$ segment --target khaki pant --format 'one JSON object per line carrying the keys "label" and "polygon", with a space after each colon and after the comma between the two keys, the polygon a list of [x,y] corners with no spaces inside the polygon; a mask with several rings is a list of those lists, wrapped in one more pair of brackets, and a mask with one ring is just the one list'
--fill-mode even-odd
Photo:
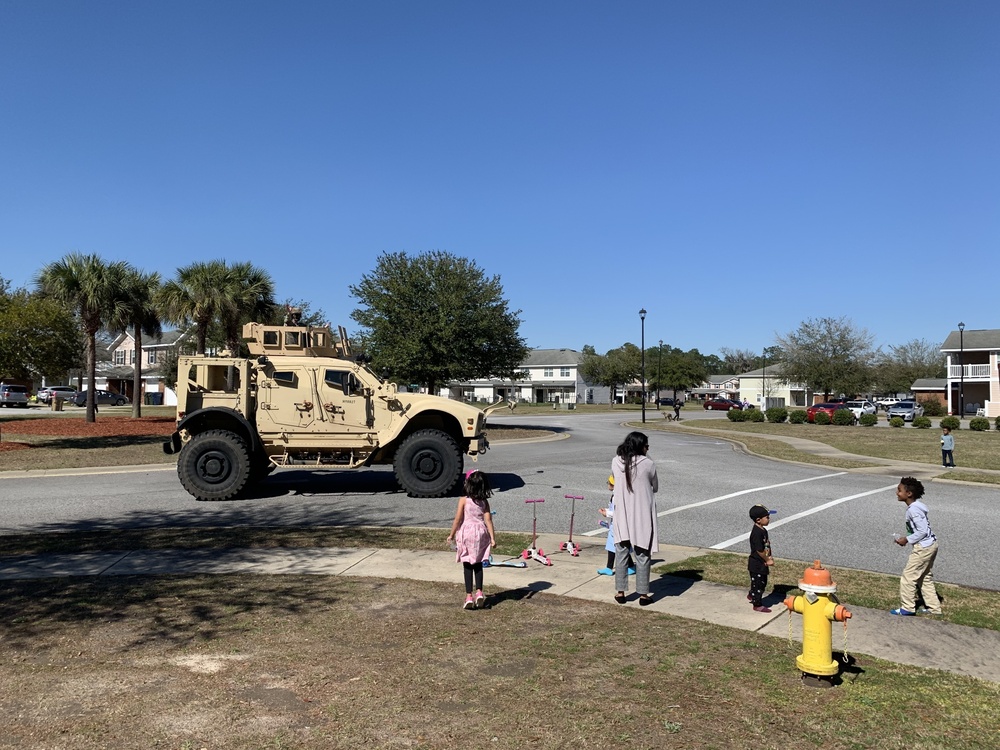
{"label": "khaki pant", "polygon": [[923,547],[918,544],[914,545],[900,579],[900,593],[901,607],[912,612],[916,610],[916,594],[918,587],[925,605],[930,611],[936,614],[941,614],[941,605],[934,586],[932,569],[938,550],[938,542],[934,543],[928,547]]}

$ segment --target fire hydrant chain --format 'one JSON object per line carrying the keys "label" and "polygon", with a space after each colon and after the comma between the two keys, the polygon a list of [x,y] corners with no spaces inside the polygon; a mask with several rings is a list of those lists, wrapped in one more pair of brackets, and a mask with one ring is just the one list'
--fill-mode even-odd
{"label": "fire hydrant chain", "polygon": [[845,664],[849,664],[848,643],[847,635],[848,625],[848,621],[846,618],[843,622],[843,661]]}

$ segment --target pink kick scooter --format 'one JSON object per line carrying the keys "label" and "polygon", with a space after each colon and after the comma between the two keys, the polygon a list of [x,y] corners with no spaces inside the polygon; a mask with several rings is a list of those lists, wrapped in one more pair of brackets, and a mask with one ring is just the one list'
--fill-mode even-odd
{"label": "pink kick scooter", "polygon": [[573,556],[578,556],[581,548],[579,543],[574,543],[572,538],[575,515],[575,500],[583,500],[584,496],[565,495],[564,498],[572,500],[570,525],[569,530],[569,537],[567,542],[560,543],[559,550],[568,552]]}
{"label": "pink kick scooter", "polygon": [[537,527],[537,515],[536,511],[537,503],[543,503],[545,499],[526,499],[525,502],[532,504],[533,512],[533,525],[532,542],[530,547],[522,551],[521,556],[524,560],[532,559],[547,566],[552,566],[551,560],[543,554],[543,550],[536,547],[536,543],[537,535],[536,531]]}

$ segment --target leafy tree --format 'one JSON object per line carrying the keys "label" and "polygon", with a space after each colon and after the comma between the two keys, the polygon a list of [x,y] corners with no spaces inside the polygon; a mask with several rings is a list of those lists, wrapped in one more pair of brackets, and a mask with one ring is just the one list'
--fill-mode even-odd
{"label": "leafy tree", "polygon": [[87,255],[73,253],[44,267],[35,280],[43,292],[58,301],[75,309],[81,327],[87,341],[86,367],[88,387],[86,399],[86,422],[95,422],[96,337],[104,322],[117,318],[115,310],[121,299],[121,290],[130,266],[122,261],[106,262],[95,254]]}
{"label": "leafy tree", "polygon": [[938,346],[921,339],[915,339],[898,346],[889,346],[889,351],[878,357],[875,368],[874,382],[876,390],[883,393],[909,392],[914,381],[920,378],[946,378],[946,358]]}
{"label": "leafy tree", "polygon": [[11,290],[7,281],[0,277],[0,376],[26,381],[38,375],[50,377],[62,377],[70,370],[79,366],[82,343],[79,327],[72,312],[59,302],[24,289]]}
{"label": "leafy tree", "polygon": [[727,370],[725,362],[715,354],[709,355],[702,355],[702,363],[705,369],[706,375],[734,374]]}
{"label": "leafy tree", "polygon": [[597,355],[593,346],[587,345],[583,348],[583,357],[580,364],[580,373],[586,382],[595,383],[611,389],[611,402],[614,403],[618,386],[637,381],[641,376],[641,349],[632,343],[625,343],[620,347],[610,350],[604,355]]}
{"label": "leafy tree", "polygon": [[499,276],[488,277],[473,261],[441,251],[431,251],[412,257],[404,253],[387,253],[379,256],[375,269],[349,288],[361,305],[350,314],[362,328],[359,338],[365,342],[367,352],[378,366],[399,382],[423,384],[432,394],[443,383],[491,377],[513,379],[529,350],[519,333],[520,311],[509,311]]}
{"label": "leafy tree", "polygon": [[704,381],[708,376],[704,358],[696,348],[687,352],[674,348],[664,357],[663,368],[663,387],[672,390],[675,399],[678,391],[683,391],[695,386]]}
{"label": "leafy tree", "polygon": [[865,329],[859,329],[847,318],[806,319],[796,330],[777,338],[778,345],[783,349],[782,375],[785,380],[807,384],[813,391],[823,393],[826,399],[833,393],[855,394],[865,391],[870,387],[876,352],[873,348],[873,336]]}
{"label": "leafy tree", "polygon": [[133,365],[133,386],[132,417],[141,418],[142,371],[142,334],[153,337],[158,336],[162,333],[162,325],[158,309],[155,303],[160,286],[160,278],[158,273],[148,274],[130,267],[122,281],[120,292],[121,297],[113,308],[115,317],[108,320],[107,327],[116,332],[126,332],[130,327],[133,331],[135,346],[135,357]]}

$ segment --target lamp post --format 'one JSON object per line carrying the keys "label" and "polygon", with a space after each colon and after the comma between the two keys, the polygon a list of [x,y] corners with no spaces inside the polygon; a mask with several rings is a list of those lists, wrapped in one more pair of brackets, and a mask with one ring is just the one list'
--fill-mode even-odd
{"label": "lamp post", "polygon": [[762,407],[766,412],[767,406],[766,370],[766,349],[762,351],[762,392],[761,397],[762,403]]}
{"label": "lamp post", "polygon": [[659,410],[660,396],[660,390],[662,374],[661,375],[662,359],[662,351],[663,341],[659,340],[658,358],[657,377],[657,406]]}
{"label": "lamp post", "polygon": [[640,309],[639,313],[641,321],[641,384],[642,392],[641,397],[642,419],[642,423],[646,422],[645,384],[645,368],[644,345],[644,322],[646,314],[646,309]]}
{"label": "lamp post", "polygon": [[960,419],[963,419],[965,414],[964,403],[964,330],[965,326],[964,322],[960,322],[958,326],[960,334],[960,355],[959,359],[960,369]]}

